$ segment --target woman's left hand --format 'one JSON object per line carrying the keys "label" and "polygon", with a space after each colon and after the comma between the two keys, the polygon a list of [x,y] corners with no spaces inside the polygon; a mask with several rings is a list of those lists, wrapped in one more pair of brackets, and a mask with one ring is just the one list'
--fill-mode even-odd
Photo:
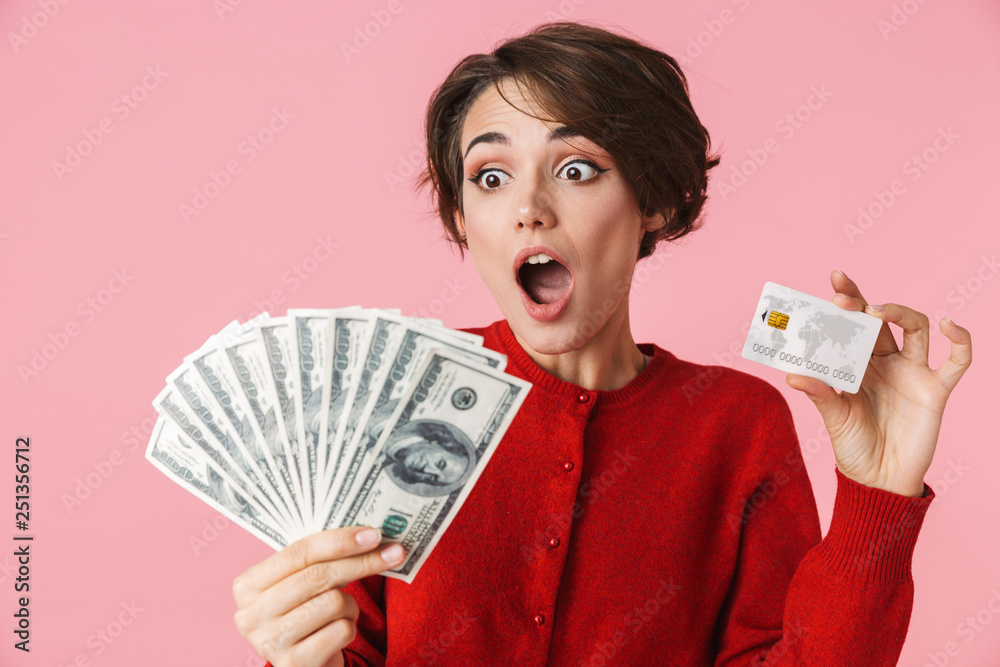
{"label": "woman's left hand", "polygon": [[[910,497],[922,497],[924,490],[924,478],[933,458],[946,400],[972,361],[971,332],[943,317],[939,324],[942,332],[951,342],[951,354],[938,369],[928,367],[929,321],[924,314],[898,304],[887,303],[882,311],[873,311],[853,281],[838,270],[831,274],[831,283],[838,294],[831,300],[845,310],[863,311],[880,319],[883,323],[858,393],[839,392],[818,379],[798,374],[787,374],[787,385],[805,393],[818,408],[830,435],[838,468],[843,475],[863,485]],[[903,349],[898,348],[889,327],[889,321],[903,328]]]}

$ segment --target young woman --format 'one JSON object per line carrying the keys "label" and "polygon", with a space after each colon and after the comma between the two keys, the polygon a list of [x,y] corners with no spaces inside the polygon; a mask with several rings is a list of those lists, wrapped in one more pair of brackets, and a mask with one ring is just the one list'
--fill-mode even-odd
{"label": "young woman", "polygon": [[[859,393],[839,393],[818,380],[790,373],[785,381],[814,401],[829,431],[836,458],[837,495],[830,529],[825,539],[787,402],[776,388],[748,373],[684,361],[655,344],[634,342],[629,326],[629,288],[635,266],[658,246],[696,229],[707,191],[707,172],[719,163],[688,98],[686,81],[674,58],[628,38],[580,23],[545,24],[487,54],[470,56],[457,65],[432,98],[427,113],[428,168],[423,180],[431,185],[449,238],[468,251],[505,318],[474,331],[509,358],[506,371],[534,383],[531,392],[469,497],[412,585],[377,575],[403,559],[398,545],[377,550],[380,533],[361,526],[313,534],[250,568],[234,581],[237,628],[274,667],[354,665],[891,665],[899,656],[912,608],[911,554],[933,491],[922,482],[933,456],[946,400],[971,362],[971,334],[945,318],[940,329],[953,342],[951,355],[938,370],[928,368],[928,317],[897,303],[871,307],[847,275],[832,272],[833,302],[846,310],[862,310],[884,321]],[[903,329],[903,349],[896,348],[889,322]]]}

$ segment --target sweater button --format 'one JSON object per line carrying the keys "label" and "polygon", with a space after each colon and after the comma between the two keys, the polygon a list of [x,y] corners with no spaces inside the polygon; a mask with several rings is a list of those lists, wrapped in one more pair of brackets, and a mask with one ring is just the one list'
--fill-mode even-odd
{"label": "sweater button", "polygon": [[549,540],[549,544],[551,548],[555,549],[559,546],[560,542],[559,538],[555,537],[554,537]]}
{"label": "sweater button", "polygon": [[534,617],[534,622],[535,622],[537,626],[541,627],[544,623],[545,619],[543,615],[537,613]]}
{"label": "sweater button", "polygon": [[574,469],[574,465],[572,461],[568,461],[563,464],[564,469],[568,472],[572,471]]}
{"label": "sweater button", "polygon": [[578,402],[583,403],[587,403],[589,400],[589,395],[585,394],[581,394],[576,398],[578,398]]}

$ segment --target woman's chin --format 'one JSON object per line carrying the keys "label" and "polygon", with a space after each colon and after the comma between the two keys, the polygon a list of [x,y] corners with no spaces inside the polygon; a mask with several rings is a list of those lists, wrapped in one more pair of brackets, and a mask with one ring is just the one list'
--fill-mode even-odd
{"label": "woman's chin", "polygon": [[595,332],[587,331],[588,327],[583,327],[569,318],[560,318],[560,322],[540,323],[524,313],[519,320],[508,319],[508,323],[518,339],[532,351],[544,355],[557,355],[575,351],[585,344]]}

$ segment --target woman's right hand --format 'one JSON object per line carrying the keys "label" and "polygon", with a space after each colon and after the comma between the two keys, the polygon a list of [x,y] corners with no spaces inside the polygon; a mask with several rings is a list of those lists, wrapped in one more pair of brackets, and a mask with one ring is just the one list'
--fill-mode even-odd
{"label": "woman's right hand", "polygon": [[331,529],[308,535],[248,569],[234,580],[233,593],[238,608],[234,618],[238,630],[251,644],[256,652],[275,667],[341,667],[344,663],[342,649],[354,639],[359,610],[355,600],[340,588],[347,583],[388,570],[403,561],[403,549],[397,544],[374,550],[382,537],[377,529],[361,526]]}

